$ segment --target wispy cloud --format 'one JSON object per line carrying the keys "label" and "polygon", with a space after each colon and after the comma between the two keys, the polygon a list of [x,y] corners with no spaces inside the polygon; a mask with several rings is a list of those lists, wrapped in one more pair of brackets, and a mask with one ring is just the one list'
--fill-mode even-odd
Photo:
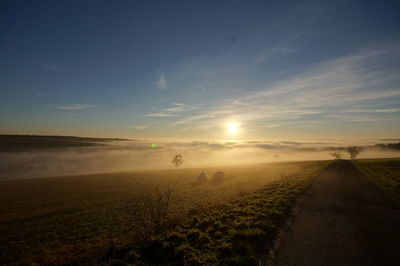
{"label": "wispy cloud", "polygon": [[160,89],[164,89],[168,87],[168,82],[164,74],[162,73],[159,78],[155,83],[156,88]]}
{"label": "wispy cloud", "polygon": [[174,115],[172,114],[160,112],[156,112],[158,113],[152,113],[144,114],[144,116],[149,117],[169,117]]}
{"label": "wispy cloud", "polygon": [[147,128],[147,126],[145,125],[131,125],[130,127],[135,129],[138,130],[143,130]]}
{"label": "wispy cloud", "polygon": [[70,111],[86,109],[93,108],[95,107],[95,105],[89,104],[74,104],[70,105],[64,105],[54,106],[55,109],[61,110],[65,110]]}
{"label": "wispy cloud", "polygon": [[185,111],[187,108],[189,106],[181,103],[173,103],[172,105],[174,106],[170,107],[163,109],[163,110],[167,112],[174,113]]}
{"label": "wispy cloud", "polygon": [[189,105],[181,103],[172,103],[170,107],[160,109],[160,112],[146,114],[143,116],[154,117],[166,117],[175,116],[192,110],[196,110],[200,108],[201,105],[199,104],[193,105]]}
{"label": "wispy cloud", "polygon": [[400,108],[391,108],[387,109],[356,109],[346,110],[343,112],[350,113],[393,113],[400,112]]}
{"label": "wispy cloud", "polygon": [[377,121],[380,119],[377,117],[362,115],[358,115],[340,114],[335,114],[333,115],[328,115],[327,118],[331,119],[329,120],[336,119],[343,121],[360,122],[368,122]]}
{"label": "wispy cloud", "polygon": [[[367,113],[382,114],[397,113],[400,108],[391,108],[387,109],[377,108],[373,110],[363,109],[348,109],[352,106],[366,105],[377,102],[382,103],[386,100],[400,97],[400,90],[397,86],[400,82],[397,65],[392,63],[395,58],[400,59],[400,45],[393,45],[374,49],[361,50],[353,54],[332,59],[309,67],[295,75],[291,75],[277,82],[268,85],[256,92],[251,92],[239,97],[220,101],[217,105],[211,106],[205,110],[200,110],[171,124],[176,125],[185,125],[189,128],[202,128],[206,124],[208,128],[219,126],[225,119],[232,119],[255,126],[262,124],[269,125],[283,125],[288,124],[305,125],[318,124],[322,122],[327,123],[332,119],[341,119],[360,122],[375,121],[380,117],[370,117]],[[365,113],[365,116],[350,116],[351,112]],[[331,116],[335,113],[341,113],[341,116]]]}
{"label": "wispy cloud", "polygon": [[181,103],[172,103],[172,107],[164,108],[163,110],[166,112],[176,113],[180,112],[184,112],[192,110],[199,109],[201,105],[202,104],[190,105],[189,105]]}

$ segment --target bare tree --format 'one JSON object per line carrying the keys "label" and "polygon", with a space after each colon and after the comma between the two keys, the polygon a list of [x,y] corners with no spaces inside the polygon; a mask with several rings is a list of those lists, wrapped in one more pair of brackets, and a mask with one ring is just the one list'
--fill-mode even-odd
{"label": "bare tree", "polygon": [[175,155],[172,160],[173,165],[177,168],[181,167],[179,166],[182,165],[184,161],[183,160],[183,155],[179,153]]}
{"label": "bare tree", "polygon": [[336,160],[340,160],[342,156],[340,152],[333,152],[329,154],[334,157]]}
{"label": "bare tree", "polygon": [[351,160],[355,160],[356,158],[363,149],[362,147],[355,146],[351,146],[346,149],[350,156]]}

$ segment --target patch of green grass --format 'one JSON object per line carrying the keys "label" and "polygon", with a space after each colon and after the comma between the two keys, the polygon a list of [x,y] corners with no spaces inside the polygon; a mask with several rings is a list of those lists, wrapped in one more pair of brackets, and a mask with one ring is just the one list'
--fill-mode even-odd
{"label": "patch of green grass", "polygon": [[400,204],[400,159],[366,159],[364,160],[359,160],[355,161],[356,166],[372,181],[377,184],[380,188],[386,192],[396,201]]}
{"label": "patch of green grass", "polygon": [[184,222],[160,235],[156,236],[133,249],[138,256],[131,258],[127,257],[125,262],[146,265],[150,264],[171,265],[256,265],[261,254],[265,254],[271,246],[276,235],[283,224],[296,199],[309,185],[322,168],[311,167],[300,173],[282,178],[259,189],[252,193],[221,205],[216,205],[210,209],[192,217],[187,217]]}

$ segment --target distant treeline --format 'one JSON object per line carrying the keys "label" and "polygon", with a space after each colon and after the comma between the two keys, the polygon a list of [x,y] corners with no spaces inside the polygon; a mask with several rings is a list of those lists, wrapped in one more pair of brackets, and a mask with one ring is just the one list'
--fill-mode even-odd
{"label": "distant treeline", "polygon": [[[365,149],[369,149],[378,148],[385,150],[400,150],[400,143],[390,143],[386,144],[380,144],[364,146],[359,146]],[[296,150],[301,151],[308,152],[319,151],[335,151],[339,150],[346,151],[348,147],[327,147],[323,148],[301,148]]]}
{"label": "distant treeline", "polygon": [[118,141],[126,139],[114,138],[93,138],[87,137],[65,136],[49,136],[27,135],[0,135],[0,152],[7,152],[26,151],[40,149],[59,148],[76,147],[89,146],[93,146],[102,145],[102,143],[110,141]]}
{"label": "distant treeline", "polygon": [[400,150],[400,143],[391,143],[387,144],[380,144],[374,145],[377,147],[384,149],[396,150]]}

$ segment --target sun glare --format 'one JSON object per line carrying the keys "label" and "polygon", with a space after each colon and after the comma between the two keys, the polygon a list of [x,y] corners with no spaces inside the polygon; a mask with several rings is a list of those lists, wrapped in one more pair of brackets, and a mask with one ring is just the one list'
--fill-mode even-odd
{"label": "sun glare", "polygon": [[232,123],[228,123],[226,127],[227,129],[227,133],[232,137],[233,137],[238,134],[239,130],[239,125],[238,123],[230,122]]}

